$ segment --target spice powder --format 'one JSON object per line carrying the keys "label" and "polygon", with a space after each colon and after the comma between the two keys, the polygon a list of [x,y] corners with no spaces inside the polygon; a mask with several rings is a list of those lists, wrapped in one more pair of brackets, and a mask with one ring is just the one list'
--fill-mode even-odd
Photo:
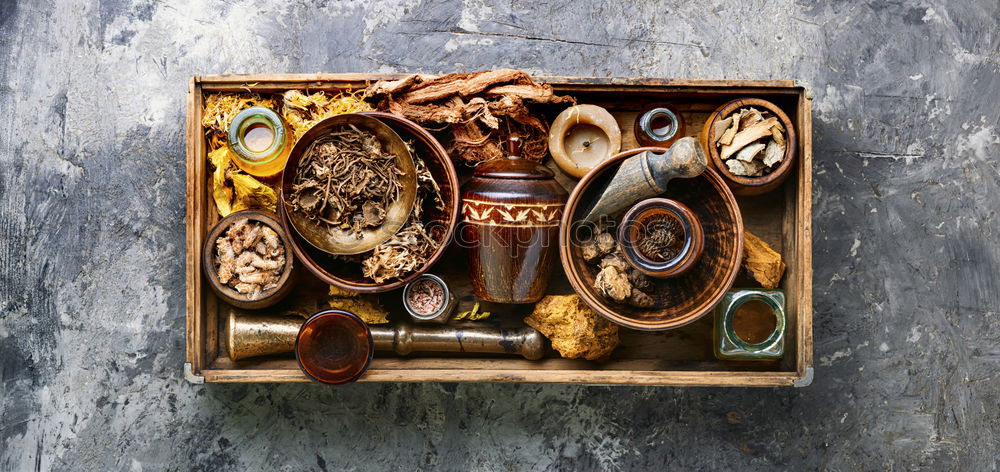
{"label": "spice powder", "polygon": [[444,302],[444,290],[441,285],[432,280],[425,279],[417,282],[411,286],[408,292],[408,301],[411,308],[417,313],[427,315],[434,313],[440,309]]}

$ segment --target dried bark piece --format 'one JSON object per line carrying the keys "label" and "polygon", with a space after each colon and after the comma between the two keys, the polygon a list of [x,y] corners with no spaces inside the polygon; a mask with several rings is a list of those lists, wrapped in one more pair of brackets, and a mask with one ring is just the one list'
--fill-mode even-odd
{"label": "dried bark piece", "polygon": [[549,339],[553,348],[564,358],[594,360],[607,360],[620,342],[618,326],[601,317],[581,300],[579,296],[575,295],[548,295],[536,304],[532,313],[523,319],[525,323],[540,332]]}
{"label": "dried bark piece", "polygon": [[497,70],[466,74],[449,74],[428,82],[420,88],[406,93],[399,97],[401,101],[418,104],[444,99],[454,95],[466,97],[475,95],[497,84],[512,82],[523,84],[529,84],[533,83],[528,75],[524,72],[511,69],[499,69]]}
{"label": "dried bark piece", "polygon": [[783,130],[781,127],[780,122],[771,128],[771,134],[773,141],[784,147],[786,143]]}
{"label": "dried bark piece", "polygon": [[754,143],[745,147],[735,154],[735,159],[746,162],[752,161],[759,153],[765,149],[765,144],[761,143]]}
{"label": "dried bark piece", "polygon": [[755,280],[759,282],[764,288],[772,289],[778,287],[786,267],[780,254],[775,251],[765,242],[749,231],[744,230],[744,250],[743,267],[747,269]]}
{"label": "dried bark piece", "polygon": [[724,119],[716,121],[713,125],[713,134],[716,138],[717,143],[722,136],[730,127],[733,121],[732,117],[728,117]]}
{"label": "dried bark piece", "polygon": [[755,124],[745,129],[738,132],[733,138],[731,144],[722,146],[720,153],[720,158],[724,160],[747,145],[759,139],[771,134],[770,128],[777,122],[777,117],[771,117],[764,121]]}
{"label": "dried bark piece", "polygon": [[760,111],[755,108],[748,108],[743,110],[743,113],[740,119],[740,124],[739,128],[744,129],[750,126],[759,122],[764,121],[764,117]]}
{"label": "dried bark piece", "polygon": [[783,160],[785,152],[785,146],[782,144],[778,144],[775,140],[771,139],[768,143],[763,154],[763,164],[768,167],[772,167]]}
{"label": "dried bark piece", "polygon": [[739,124],[742,111],[740,111],[731,116],[732,123],[729,129],[718,139],[717,144],[723,146],[731,144],[735,136],[739,129]]}
{"label": "dried bark piece", "polygon": [[764,166],[760,161],[756,161],[745,162],[735,159],[730,159],[725,162],[729,171],[734,175],[741,176],[754,176],[761,172]]}

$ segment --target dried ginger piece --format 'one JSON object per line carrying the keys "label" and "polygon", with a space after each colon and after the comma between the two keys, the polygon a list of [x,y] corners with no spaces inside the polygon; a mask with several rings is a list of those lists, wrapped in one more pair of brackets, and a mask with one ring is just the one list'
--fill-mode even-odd
{"label": "dried ginger piece", "polygon": [[607,360],[620,342],[618,326],[601,317],[581,300],[579,295],[548,295],[536,304],[532,313],[523,319],[525,324],[539,331],[550,340],[552,346],[562,357],[572,359],[583,358],[589,360]]}
{"label": "dried ginger piece", "polygon": [[765,288],[772,289],[778,286],[783,275],[786,267],[780,254],[775,251],[765,242],[749,231],[744,230],[744,252],[743,265],[760,284]]}

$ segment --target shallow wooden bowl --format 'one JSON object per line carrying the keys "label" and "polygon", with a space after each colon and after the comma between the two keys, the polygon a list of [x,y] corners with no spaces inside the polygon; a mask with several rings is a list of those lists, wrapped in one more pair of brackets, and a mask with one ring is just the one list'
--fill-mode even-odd
{"label": "shallow wooden bowl", "polygon": [[[734,194],[739,195],[759,195],[773,190],[782,184],[791,173],[797,148],[797,137],[793,124],[787,115],[774,103],[762,99],[752,98],[740,98],[728,102],[717,109],[709,116],[700,135],[700,140],[708,154],[709,165],[722,176]],[[775,115],[786,131],[786,146],[784,158],[778,167],[769,173],[758,177],[738,176],[729,172],[725,164],[721,159],[717,147],[710,144],[716,141],[714,130],[714,125],[716,121],[724,119],[741,108],[752,107],[765,109]]]}
{"label": "shallow wooden bowl", "polygon": [[[221,300],[231,305],[245,309],[260,309],[272,306],[280,301],[289,294],[294,285],[293,256],[292,243],[286,231],[273,213],[256,210],[247,210],[233,213],[221,220],[208,234],[203,249],[203,271],[211,289]],[[220,282],[216,272],[215,242],[233,223],[242,218],[246,218],[263,224],[269,227],[277,233],[285,249],[285,256],[286,262],[277,287],[263,293],[261,298],[251,301],[247,296]]]}
{"label": "shallow wooden bowl", "polygon": [[743,250],[743,223],[735,197],[717,173],[708,168],[700,177],[671,180],[661,197],[673,199],[686,205],[699,218],[704,234],[704,245],[702,255],[692,267],[681,275],[667,279],[654,279],[655,291],[651,295],[656,302],[654,308],[642,309],[616,303],[605,298],[593,288],[597,270],[583,259],[578,238],[583,231],[580,225],[587,207],[625,159],[648,150],[663,153],[665,148],[638,148],[618,154],[589,172],[577,185],[569,198],[560,228],[560,253],[564,270],[573,288],[587,304],[604,317],[623,326],[639,330],[665,330],[685,325],[709,313],[731,287],[738,272]]}
{"label": "shallow wooden bowl", "polygon": [[439,211],[425,204],[425,221],[430,220],[428,231],[441,245],[424,266],[403,278],[377,284],[361,275],[360,256],[346,256],[334,257],[312,247],[291,230],[286,212],[281,211],[281,224],[288,232],[293,252],[302,265],[323,282],[347,290],[363,293],[380,293],[400,288],[427,271],[440,259],[452,238],[456,227],[460,201],[458,176],[449,156],[441,144],[426,130],[412,121],[393,114],[367,111],[365,115],[375,117],[389,126],[405,141],[412,141],[415,156],[422,158],[439,186],[445,207],[443,211]]}

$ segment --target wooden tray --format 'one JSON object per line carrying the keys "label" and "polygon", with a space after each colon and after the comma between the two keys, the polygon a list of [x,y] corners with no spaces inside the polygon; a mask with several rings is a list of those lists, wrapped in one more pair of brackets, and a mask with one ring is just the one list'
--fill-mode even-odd
{"label": "wooden tray", "polygon": [[[622,344],[607,363],[562,359],[554,352],[539,362],[506,357],[463,357],[452,355],[429,355],[401,357],[378,352],[368,373],[360,381],[509,382],[535,382],[634,385],[744,386],[805,386],[811,382],[813,369],[811,219],[812,183],[812,90],[798,81],[781,81],[538,77],[538,81],[551,84],[558,93],[576,96],[580,103],[592,103],[608,108],[617,119],[622,130],[622,150],[638,147],[631,130],[639,109],[650,103],[671,103],[686,121],[688,135],[697,136],[710,112],[732,98],[751,96],[767,99],[781,107],[796,125],[800,137],[796,169],[780,190],[759,197],[738,198],[745,225],[783,255],[788,267],[781,286],[787,293],[788,339],[785,356],[781,360],[761,362],[718,361],[712,354],[712,315],[680,328],[663,332],[640,332],[621,328]],[[292,357],[277,357],[233,362],[226,355],[225,321],[232,307],[218,301],[206,285],[201,270],[201,250],[206,234],[219,219],[210,196],[206,142],[201,124],[204,94],[222,91],[280,93],[288,89],[331,90],[365,87],[366,82],[403,77],[397,74],[286,74],[278,75],[233,75],[192,77],[187,103],[186,346],[185,377],[192,382],[308,382]],[[287,301],[263,312],[281,313],[295,307],[304,310],[319,310],[327,288],[300,267],[300,282]],[[462,254],[452,249],[431,271],[446,278],[461,300],[460,310],[468,310],[473,301]],[[530,308],[495,307],[494,324],[516,323]],[[392,317],[400,317],[399,290],[381,296]],[[560,269],[550,284],[550,293],[573,293]],[[741,274],[734,287],[758,285]],[[574,181],[561,176],[564,185],[571,186]]]}

